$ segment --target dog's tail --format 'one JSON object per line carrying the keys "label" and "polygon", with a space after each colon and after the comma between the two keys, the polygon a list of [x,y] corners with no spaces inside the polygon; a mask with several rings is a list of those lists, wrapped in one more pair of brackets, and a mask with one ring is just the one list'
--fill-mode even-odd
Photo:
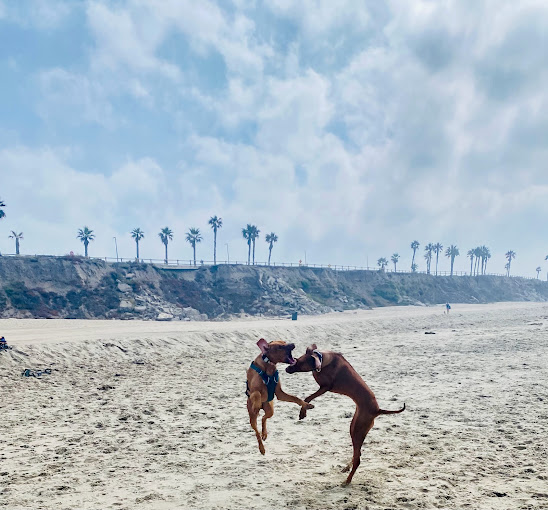
{"label": "dog's tail", "polygon": [[406,408],[405,402],[403,406],[401,409],[397,410],[387,410],[379,409],[377,415],[388,414],[397,414],[403,412]]}

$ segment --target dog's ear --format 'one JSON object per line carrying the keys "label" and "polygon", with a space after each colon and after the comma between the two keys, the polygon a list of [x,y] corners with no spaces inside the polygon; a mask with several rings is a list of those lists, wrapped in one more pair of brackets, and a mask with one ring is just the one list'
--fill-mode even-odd
{"label": "dog's ear", "polygon": [[263,354],[265,354],[267,352],[268,348],[268,342],[263,338],[261,338],[257,343],[257,345],[260,349],[262,353]]}
{"label": "dog's ear", "polygon": [[315,343],[306,348],[306,353],[309,354],[313,352],[313,351],[317,349],[317,345]]}

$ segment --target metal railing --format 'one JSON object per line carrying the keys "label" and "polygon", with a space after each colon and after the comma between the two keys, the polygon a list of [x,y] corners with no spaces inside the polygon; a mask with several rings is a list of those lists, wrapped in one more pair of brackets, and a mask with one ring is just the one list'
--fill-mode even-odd
{"label": "metal railing", "polygon": [[[429,273],[426,271],[417,271],[413,272],[408,270],[394,269],[364,266],[306,263],[301,261],[297,262],[271,262],[269,266],[268,262],[257,261],[249,265],[255,266],[330,269],[336,271],[366,271],[383,272],[387,274],[429,274],[432,276],[451,276],[451,271],[432,271]],[[88,257],[89,260],[100,260],[111,264],[122,263],[135,263],[150,264],[170,268],[193,269],[197,269],[204,266],[214,266],[214,261],[208,260],[197,260],[195,265],[193,259],[163,259],[115,257]],[[28,258],[79,259],[86,259],[81,255],[57,255],[1,254],[0,256]],[[508,275],[498,273],[471,274],[466,271],[453,271],[453,276],[488,276],[507,277]],[[217,260],[216,265],[248,265],[246,261],[230,260]],[[508,276],[511,278],[520,278],[532,280],[540,279],[536,277],[513,275]]]}

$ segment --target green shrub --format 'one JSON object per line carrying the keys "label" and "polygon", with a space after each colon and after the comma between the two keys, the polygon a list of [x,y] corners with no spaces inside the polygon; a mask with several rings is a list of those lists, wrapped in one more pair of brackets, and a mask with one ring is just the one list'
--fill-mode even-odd
{"label": "green shrub", "polygon": [[24,310],[28,310],[32,311],[37,309],[41,303],[41,298],[38,292],[29,289],[21,282],[15,282],[5,287],[5,292],[12,306],[17,309]]}
{"label": "green shrub", "polygon": [[388,281],[384,283],[375,287],[374,290],[374,294],[379,297],[389,302],[394,303],[399,302],[400,298],[399,292],[393,282]]}

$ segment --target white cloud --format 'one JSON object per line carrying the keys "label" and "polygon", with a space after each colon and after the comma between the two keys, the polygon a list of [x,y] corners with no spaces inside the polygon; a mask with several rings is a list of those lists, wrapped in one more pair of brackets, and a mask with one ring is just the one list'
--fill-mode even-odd
{"label": "white cloud", "polygon": [[27,0],[24,2],[18,2],[0,3],[0,17],[24,27],[30,27],[42,30],[53,30],[59,28],[67,19],[76,7],[76,3],[65,0]]}
{"label": "white cloud", "polygon": [[114,115],[112,106],[108,98],[108,94],[103,83],[92,79],[84,75],[71,73],[62,68],[55,68],[40,73],[38,78],[43,94],[38,106],[41,115],[46,121],[50,119],[78,125],[84,122],[96,123],[110,129],[124,120]]}
{"label": "white cloud", "polygon": [[[94,248],[108,252],[112,235],[119,235],[122,250],[133,250],[126,231],[139,225],[148,233],[142,252],[153,254],[157,247],[148,235],[167,223],[176,230],[175,253],[187,253],[182,233],[191,225],[204,227],[213,213],[226,219],[222,235],[240,260],[246,253],[239,229],[250,221],[278,233],[277,255],[296,261],[308,247],[310,261],[358,264],[399,251],[404,267],[410,264],[409,241],[457,243],[463,254],[475,244],[488,244],[495,255],[491,266],[503,269],[503,252],[511,248],[519,252],[514,267],[524,273],[533,270],[546,245],[537,234],[545,224],[548,178],[545,168],[548,127],[548,68],[542,40],[548,26],[548,9],[543,2],[393,2],[381,5],[377,2],[273,1],[265,7],[234,2],[235,10],[216,2],[130,0],[122,2],[89,1],[86,12],[92,44],[74,69],[55,67],[39,73],[41,87],[40,112],[51,126],[89,122],[126,141],[132,133],[133,105],[137,103],[150,111],[151,127],[139,120],[139,129],[150,135],[126,160],[93,175],[78,170],[57,150],[32,147],[7,149],[1,154],[9,168],[23,169],[1,196],[23,202],[29,195],[38,208],[61,204],[50,218],[55,228],[78,218],[77,225],[91,217],[99,233]],[[54,248],[36,229],[27,242],[34,238]],[[43,177],[46,167],[52,181],[62,180],[59,190]],[[271,32],[259,29],[265,18],[272,20]],[[81,200],[74,201],[79,189],[89,190]],[[173,147],[161,138],[181,140]],[[457,264],[466,267],[463,255]]]}

